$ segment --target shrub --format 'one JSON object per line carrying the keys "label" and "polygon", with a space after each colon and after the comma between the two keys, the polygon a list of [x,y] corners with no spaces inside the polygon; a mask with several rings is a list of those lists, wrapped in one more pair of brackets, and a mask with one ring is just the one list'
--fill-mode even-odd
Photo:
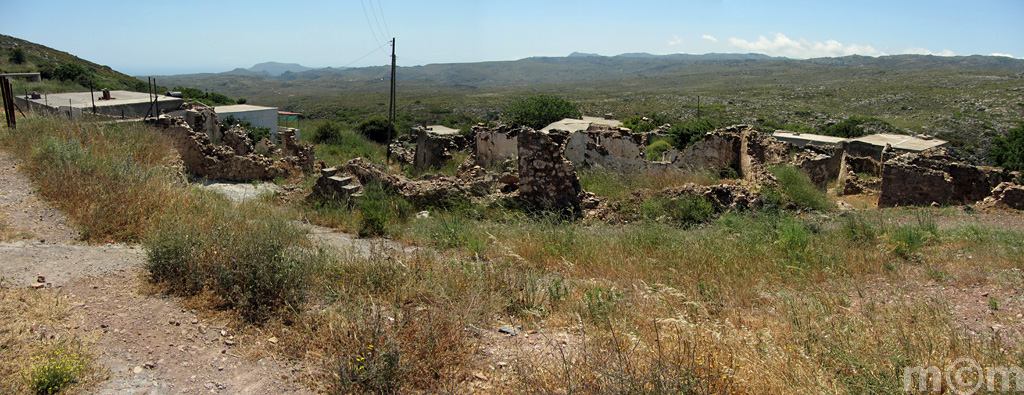
{"label": "shrub", "polygon": [[989,153],[989,157],[993,163],[1006,169],[1019,171],[1024,169],[1024,122],[1017,127],[1009,130],[1006,136],[994,138],[992,141],[993,146]]}
{"label": "shrub", "polygon": [[642,133],[649,132],[656,129],[659,126],[670,122],[666,117],[655,114],[651,114],[646,117],[649,121],[644,121],[642,116],[635,116],[627,118],[623,122],[623,126],[629,128],[635,133]]}
{"label": "shrub", "polygon": [[32,387],[36,394],[56,394],[68,385],[77,381],[85,373],[86,358],[83,354],[69,349],[65,344],[56,344],[40,356],[33,358],[33,363],[29,371],[29,378]]}
{"label": "shrub", "polygon": [[91,85],[93,81],[93,76],[91,71],[86,67],[76,63],[63,63],[54,70],[51,77],[63,81],[72,81],[87,87]]}
{"label": "shrub", "polygon": [[577,106],[559,97],[544,95],[539,95],[519,100],[504,112],[507,123],[516,126],[526,126],[539,130],[552,123],[567,118],[581,118],[582,116]]}
{"label": "shrub", "polygon": [[341,139],[341,129],[338,125],[331,121],[327,121],[319,126],[312,135],[311,139],[314,143],[323,144],[337,144]]}
{"label": "shrub", "polygon": [[674,147],[680,150],[684,149],[691,144],[702,140],[706,133],[712,131],[720,125],[710,120],[704,119],[696,119],[675,124],[667,131],[670,135],[671,142]]}
{"label": "shrub", "polygon": [[674,223],[683,226],[690,225],[707,221],[714,215],[715,211],[713,204],[705,198],[700,196],[682,196],[672,199],[661,197],[647,199],[640,205],[640,211],[643,216],[649,219],[656,220],[663,217]]}
{"label": "shrub", "polygon": [[775,175],[782,193],[787,197],[789,201],[797,205],[805,208],[823,211],[829,211],[833,209],[835,205],[825,192],[818,189],[810,180],[807,175],[795,167],[786,165],[779,165],[771,168],[770,171]]}
{"label": "shrub", "polygon": [[[212,204],[201,209],[211,214],[183,218],[176,212],[161,217],[151,235],[144,240],[147,251],[147,268],[153,280],[167,282],[175,294],[188,296],[210,291],[227,307],[235,308],[243,318],[250,322],[259,322],[284,307],[297,307],[304,299],[311,271],[323,258],[321,253],[300,245],[304,239],[304,232],[282,219],[270,219],[269,213],[259,213],[270,208],[243,211],[233,207],[217,206]],[[251,221],[250,216],[261,219]],[[219,202],[224,206],[231,203]]]}
{"label": "shrub", "polygon": [[401,197],[391,195],[378,183],[368,183],[363,190],[364,197],[358,200],[358,207],[360,211],[361,222],[359,232],[360,237],[383,235],[387,234],[390,222],[403,221],[411,217],[413,213],[413,207]]}
{"label": "shrub", "polygon": [[672,148],[671,144],[666,140],[658,140],[649,144],[646,148],[646,156],[648,161],[661,161],[665,152]]}
{"label": "shrub", "polygon": [[24,49],[21,47],[16,47],[11,50],[11,55],[10,53],[9,59],[12,63],[19,64],[23,64],[27,61],[26,56]]}
{"label": "shrub", "polygon": [[364,121],[359,124],[356,129],[360,134],[373,141],[380,143],[385,143],[389,141],[394,134],[394,132],[387,118],[380,116],[375,116]]}

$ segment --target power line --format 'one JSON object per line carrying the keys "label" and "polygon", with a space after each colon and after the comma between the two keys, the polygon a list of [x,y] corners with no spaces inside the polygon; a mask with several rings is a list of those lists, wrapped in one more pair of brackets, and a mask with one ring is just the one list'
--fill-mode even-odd
{"label": "power line", "polygon": [[390,35],[386,35],[384,31],[381,27],[381,24],[377,16],[377,13],[373,5],[373,0],[369,0],[371,4],[370,5],[370,10],[371,12],[374,16],[374,22],[376,23],[377,29],[381,36],[385,38],[390,37]]}
{"label": "power line", "polygon": [[[374,39],[378,46],[378,49],[382,48],[383,46],[380,42],[377,37],[377,33],[375,32],[373,28],[373,24],[370,22],[369,15],[366,11],[365,3],[361,0],[361,5],[363,9],[364,13],[364,17],[365,16],[368,23],[368,26],[370,29]],[[371,4],[371,9],[372,7],[372,2]]]}
{"label": "power line", "polygon": [[371,51],[365,55],[343,66],[341,66],[341,68],[345,68],[369,56],[383,49],[381,48],[383,47],[378,47]]}
{"label": "power line", "polygon": [[[380,10],[380,14],[381,18],[384,23],[385,31],[386,31],[388,35],[386,36],[391,37],[393,37],[390,31],[381,5],[380,0],[377,0],[378,9]],[[372,5],[372,0],[371,1],[371,7]]]}

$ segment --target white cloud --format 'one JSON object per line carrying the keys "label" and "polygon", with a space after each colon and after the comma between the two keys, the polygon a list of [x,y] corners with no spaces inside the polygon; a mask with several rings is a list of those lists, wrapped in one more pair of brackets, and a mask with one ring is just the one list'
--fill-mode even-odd
{"label": "white cloud", "polygon": [[777,33],[774,39],[769,39],[764,36],[759,36],[758,40],[752,41],[736,38],[729,38],[729,45],[751,52],[762,53],[774,56],[782,56],[794,58],[807,58],[844,56],[856,54],[860,55],[875,56],[885,55],[885,53],[869,45],[845,45],[835,40],[819,41],[810,41],[802,38],[794,40],[781,33]]}
{"label": "white cloud", "polygon": [[718,39],[715,37],[711,35],[707,34],[703,35],[702,34],[702,38],[709,41],[714,42],[718,42]]}
{"label": "white cloud", "polygon": [[937,53],[925,48],[913,47],[907,47],[909,48],[899,53],[904,54],[931,55],[942,56],[955,56],[954,52],[948,49],[945,49]]}
{"label": "white cloud", "polygon": [[667,42],[668,46],[673,46],[682,44],[685,40],[677,35],[674,35],[672,39]]}
{"label": "white cloud", "polygon": [[989,55],[992,56],[997,56],[1014,58],[1014,56],[1010,54],[1000,53],[993,53]]}

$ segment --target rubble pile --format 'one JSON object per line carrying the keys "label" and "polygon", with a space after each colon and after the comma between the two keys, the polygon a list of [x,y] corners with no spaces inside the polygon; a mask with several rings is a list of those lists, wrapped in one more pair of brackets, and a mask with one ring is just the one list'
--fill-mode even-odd
{"label": "rubble pile", "polygon": [[[194,176],[217,180],[236,181],[269,180],[279,176],[297,175],[315,168],[313,146],[295,142],[294,135],[281,137],[285,147],[290,147],[290,154],[286,149],[286,156],[276,160],[256,152],[243,128],[231,128],[223,132],[217,127],[216,115],[210,108],[198,111],[187,111],[185,117],[162,117],[151,122],[170,138],[179,154],[187,172]],[[210,134],[222,137],[222,145],[215,145]],[[185,120],[192,119],[199,131]]]}
{"label": "rubble pile", "polygon": [[1024,210],[1024,186],[1007,182],[1003,182],[993,189],[991,196],[985,198],[981,205],[989,207],[1009,208],[1019,210]]}
{"label": "rubble pile", "polygon": [[755,208],[763,203],[763,197],[758,193],[752,191],[745,186],[733,184],[722,184],[707,186],[690,183],[679,187],[669,188],[662,191],[658,194],[668,197],[691,196],[698,196],[703,197],[713,204],[717,211],[741,211]]}

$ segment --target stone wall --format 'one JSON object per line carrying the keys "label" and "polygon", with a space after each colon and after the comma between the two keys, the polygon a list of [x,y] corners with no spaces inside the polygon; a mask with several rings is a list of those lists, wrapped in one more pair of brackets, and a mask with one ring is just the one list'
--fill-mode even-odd
{"label": "stone wall", "polygon": [[[198,132],[182,117],[165,117],[151,122],[169,137],[182,159],[186,172],[194,176],[217,180],[236,181],[269,180],[279,176],[297,175],[305,171],[310,171],[314,168],[313,147],[308,145],[298,145],[292,140],[292,144],[299,148],[293,149],[295,155],[276,160],[255,152],[244,131],[230,130],[225,133],[224,145],[214,145],[207,132]],[[205,116],[191,118],[202,120],[201,125],[209,125],[210,118]]]}
{"label": "stone wall", "polygon": [[474,150],[475,164],[485,168],[491,168],[499,166],[507,160],[518,158],[518,139],[517,137],[522,129],[515,129],[502,125],[492,129],[480,126],[473,126],[474,138]]}
{"label": "stone wall", "polygon": [[581,131],[572,133],[565,145],[564,156],[578,168],[599,167],[620,172],[635,172],[646,168],[644,136],[639,134],[633,135],[617,129],[605,129],[607,130]]}
{"label": "stone wall", "polygon": [[767,166],[787,161],[791,145],[762,134],[747,125],[736,125],[709,132],[703,140],[692,145],[682,151],[670,150],[666,152],[665,159],[681,169],[700,171],[704,170],[718,173],[726,169],[734,169],[742,179],[754,182],[774,179],[767,170]]}
{"label": "stone wall", "polygon": [[958,162],[943,149],[934,149],[918,153],[903,153],[886,160],[883,166],[878,207],[887,207],[909,205],[927,205],[932,203],[947,204],[966,204],[982,200],[992,194],[992,190],[1002,182],[1009,179],[1009,174],[1000,169],[980,167]]}
{"label": "stone wall", "polygon": [[449,136],[438,135],[430,132],[422,128],[416,128],[413,130],[416,140],[416,147],[414,152],[413,167],[419,170],[424,170],[440,167],[452,159],[452,155],[448,151],[448,147],[451,143]]}
{"label": "stone wall", "polygon": [[525,204],[544,210],[567,211],[580,214],[583,192],[573,164],[562,155],[563,147],[568,137],[563,133],[554,132],[549,134],[524,128],[518,136],[519,170],[519,185],[518,189],[520,198]]}

